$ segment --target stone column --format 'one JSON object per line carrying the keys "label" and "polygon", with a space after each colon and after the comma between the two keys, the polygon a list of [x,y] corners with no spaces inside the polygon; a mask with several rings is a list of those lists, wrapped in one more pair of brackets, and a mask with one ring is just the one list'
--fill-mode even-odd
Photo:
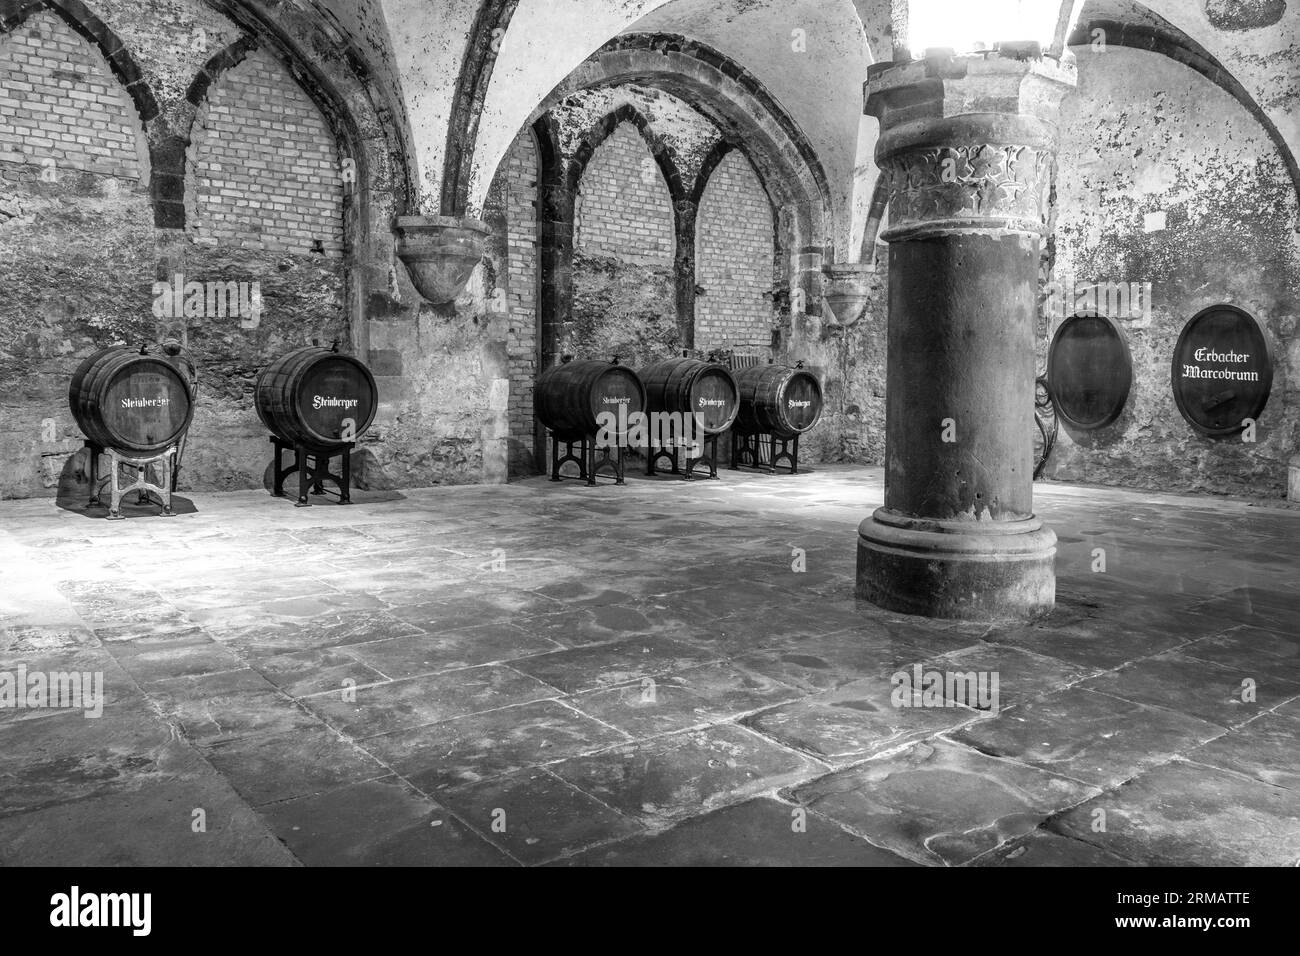
{"label": "stone column", "polygon": [[857,595],[889,610],[935,617],[994,621],[1032,618],[1053,608],[1056,537],[1032,512],[1035,311],[1038,297],[1040,246],[1046,229],[1059,104],[1074,82],[1073,58],[1062,61],[981,56],[879,64],[869,71],[866,106],[882,123],[876,158],[889,186],[889,304],[885,503],[858,530]]}

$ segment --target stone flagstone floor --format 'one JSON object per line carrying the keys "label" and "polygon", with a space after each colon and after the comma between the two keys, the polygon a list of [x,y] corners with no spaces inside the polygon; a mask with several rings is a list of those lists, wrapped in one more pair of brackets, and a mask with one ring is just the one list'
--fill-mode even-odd
{"label": "stone flagstone floor", "polygon": [[[102,672],[107,702],[99,719],[62,709],[0,708],[0,864],[532,865],[751,864],[979,865],[1298,864],[1300,850],[1300,513],[1231,501],[1043,484],[1036,507],[1060,535],[1058,610],[1036,626],[980,627],[889,615],[852,599],[856,526],[883,498],[879,469],[826,467],[794,477],[725,472],[720,482],[632,478],[626,488],[547,482],[358,495],[358,504],[297,509],[262,492],[188,495],[175,519],[139,507],[122,523],[47,500],[0,503],[0,673]],[[919,664],[926,670],[996,673],[1000,708],[893,707],[891,675]]]}

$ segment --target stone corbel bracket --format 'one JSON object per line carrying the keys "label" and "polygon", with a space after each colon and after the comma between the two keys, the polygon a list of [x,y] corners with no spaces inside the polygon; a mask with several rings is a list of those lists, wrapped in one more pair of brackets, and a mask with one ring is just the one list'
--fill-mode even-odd
{"label": "stone corbel bracket", "polygon": [[412,282],[422,297],[435,306],[444,306],[454,302],[463,291],[486,249],[490,228],[486,223],[467,217],[427,216],[403,216],[397,218],[395,230],[398,240],[397,255],[406,267]]}
{"label": "stone corbel bracket", "polygon": [[823,298],[834,320],[823,327],[824,333],[842,331],[856,324],[863,317],[868,303],[880,279],[872,263],[828,264],[822,268],[825,279]]}

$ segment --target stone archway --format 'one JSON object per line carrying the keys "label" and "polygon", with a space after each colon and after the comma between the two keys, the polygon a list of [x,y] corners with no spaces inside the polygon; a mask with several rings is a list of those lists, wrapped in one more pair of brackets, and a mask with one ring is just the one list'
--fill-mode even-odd
{"label": "stone archway", "polygon": [[752,77],[716,51],[680,37],[629,35],[612,40],[561,84],[533,111],[532,126],[542,147],[539,195],[541,268],[542,364],[557,360],[553,347],[565,322],[572,291],[573,202],[577,176],[582,170],[573,150],[566,150],[550,110],[575,92],[634,83],[664,91],[690,105],[718,129],[719,141],[686,189],[674,196],[678,226],[677,310],[687,343],[693,340],[695,271],[694,266],[695,210],[711,170],[730,148],[741,148],[768,195],[774,213],[777,303],[783,313],[819,313],[823,260],[828,254],[831,211],[830,188],[819,162],[797,125]]}

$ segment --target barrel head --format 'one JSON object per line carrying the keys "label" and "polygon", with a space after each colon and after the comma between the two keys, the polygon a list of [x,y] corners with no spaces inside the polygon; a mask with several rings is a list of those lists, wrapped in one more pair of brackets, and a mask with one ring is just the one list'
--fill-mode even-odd
{"label": "barrel head", "polygon": [[156,451],[178,441],[188,424],[190,416],[190,397],[188,387],[174,367],[163,361],[135,361],[117,373],[105,389],[102,410],[104,425],[123,450]]}
{"label": "barrel head", "polygon": [[644,413],[646,406],[645,390],[637,374],[628,367],[611,365],[600,374],[590,392],[592,412],[598,422],[602,413],[611,413],[616,416],[619,438],[624,436],[634,413]]}
{"label": "barrel head", "polygon": [[359,363],[342,355],[327,355],[315,362],[304,372],[298,391],[297,400],[300,419],[307,430],[328,443],[354,441],[361,436],[373,421],[377,407],[377,395],[372,378]]}
{"label": "barrel head", "polygon": [[1195,315],[1182,330],[1174,349],[1171,373],[1174,399],[1181,414],[1196,431],[1208,436],[1226,438],[1239,434],[1248,420],[1258,420],[1264,411],[1270,395],[1274,368],[1272,346],[1264,330],[1254,317],[1236,306],[1220,304],[1205,309]]}
{"label": "barrel head", "polygon": [[1057,413],[1066,424],[1078,429],[1088,430],[1102,428],[1116,421],[1124,409],[1132,383],[1132,368],[1130,354],[1122,329],[1109,317],[1092,314],[1082,314],[1069,317],[1056,331],[1049,352],[1047,373]]}
{"label": "barrel head", "polygon": [[796,432],[801,433],[812,428],[820,418],[823,406],[821,388],[817,378],[809,372],[798,370],[792,374],[787,384],[782,397],[784,415],[791,428]]}

